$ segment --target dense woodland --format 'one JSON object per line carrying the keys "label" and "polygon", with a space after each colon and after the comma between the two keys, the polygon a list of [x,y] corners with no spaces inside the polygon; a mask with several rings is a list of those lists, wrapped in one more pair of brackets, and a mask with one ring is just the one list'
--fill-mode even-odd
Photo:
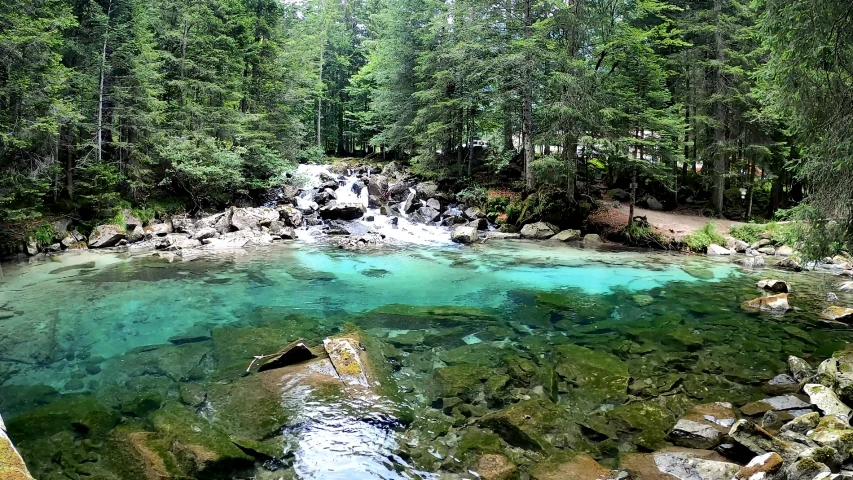
{"label": "dense woodland", "polygon": [[787,215],[810,220],[827,242],[850,237],[853,156],[853,5],[841,0],[566,0],[310,0],[284,3],[271,0],[3,0],[0,13],[0,225],[30,224],[63,213],[84,220],[107,219],[126,206],[155,214],[261,202],[297,162],[328,161],[324,156],[365,157],[367,161],[399,160],[410,164],[415,174],[473,195],[491,188],[509,189],[536,204],[533,213],[558,197],[567,215],[577,215],[594,190],[637,186],[637,198],[653,196],[669,210],[683,204],[703,206],[707,213],[757,221]]}

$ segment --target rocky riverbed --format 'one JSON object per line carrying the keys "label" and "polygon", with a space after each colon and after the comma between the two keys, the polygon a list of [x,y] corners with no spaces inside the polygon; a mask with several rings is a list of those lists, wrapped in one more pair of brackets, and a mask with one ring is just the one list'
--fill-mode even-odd
{"label": "rocky riverbed", "polygon": [[[146,253],[92,252],[51,257],[30,265],[4,265],[4,282],[0,286],[0,408],[9,431],[35,478],[376,478],[665,478],[716,479],[747,478],[765,468],[768,478],[814,478],[826,470],[837,475],[847,468],[848,343],[853,337],[845,316],[827,319],[829,307],[842,308],[852,300],[838,276],[767,269],[755,274],[723,260],[675,255],[578,249],[556,243],[489,242],[469,248],[407,247],[354,252],[300,241],[171,263]],[[779,308],[752,308],[750,301],[778,297],[763,303]]]}

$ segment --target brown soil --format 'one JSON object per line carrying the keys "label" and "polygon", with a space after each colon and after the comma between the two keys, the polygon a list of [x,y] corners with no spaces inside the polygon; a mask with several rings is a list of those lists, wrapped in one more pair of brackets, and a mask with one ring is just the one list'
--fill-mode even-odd
{"label": "brown soil", "polygon": [[[644,217],[656,231],[673,240],[680,240],[685,236],[713,221],[716,225],[718,232],[724,235],[728,234],[731,226],[744,224],[740,222],[723,219],[714,219],[703,216],[700,209],[681,208],[671,212],[656,211],[635,207],[634,216]],[[599,231],[606,233],[620,229],[628,223],[629,206],[623,205],[618,208],[606,207],[601,209],[590,216],[589,222]]]}

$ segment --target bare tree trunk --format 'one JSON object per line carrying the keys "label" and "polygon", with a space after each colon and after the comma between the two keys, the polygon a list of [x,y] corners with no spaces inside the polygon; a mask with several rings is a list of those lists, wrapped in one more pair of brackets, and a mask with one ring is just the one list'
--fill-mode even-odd
{"label": "bare tree trunk", "polygon": [[723,211],[726,167],[726,153],[725,149],[726,139],[725,131],[726,107],[722,99],[725,94],[725,82],[722,67],[725,61],[725,49],[721,21],[723,0],[715,0],[714,7],[717,19],[717,27],[715,32],[716,54],[717,65],[716,70],[716,90],[717,98],[715,110],[715,130],[714,181],[712,200],[715,210],[722,216]]}
{"label": "bare tree trunk", "polygon": [[745,221],[749,222],[752,217],[753,195],[753,189],[755,174],[755,160],[752,158],[750,158],[748,168],[748,179],[749,183],[748,188],[748,203]]}

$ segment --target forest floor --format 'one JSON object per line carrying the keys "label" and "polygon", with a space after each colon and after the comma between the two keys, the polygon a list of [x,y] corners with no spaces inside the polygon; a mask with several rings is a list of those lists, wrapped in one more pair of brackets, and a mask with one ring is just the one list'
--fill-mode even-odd
{"label": "forest floor", "polygon": [[[710,222],[714,222],[719,233],[727,235],[731,227],[735,225],[742,225],[743,222],[706,217],[702,213],[702,209],[698,208],[682,207],[673,211],[655,211],[638,207],[634,207],[634,216],[645,217],[651,226],[660,233],[674,240],[680,240],[685,236],[701,228]],[[608,208],[604,211],[597,212],[593,221],[600,228],[605,225],[615,230],[627,223],[629,212],[629,206],[624,204],[618,208]]]}

